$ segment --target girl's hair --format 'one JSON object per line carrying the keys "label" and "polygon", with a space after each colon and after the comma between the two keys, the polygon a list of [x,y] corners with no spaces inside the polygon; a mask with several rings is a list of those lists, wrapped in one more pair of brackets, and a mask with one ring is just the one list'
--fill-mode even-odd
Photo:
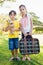
{"label": "girl's hair", "polygon": [[23,4],[19,6],[19,8],[24,7],[26,10],[25,4],[24,6]]}
{"label": "girl's hair", "polygon": [[15,16],[16,15],[16,11],[12,10],[9,12],[9,17],[13,12]]}

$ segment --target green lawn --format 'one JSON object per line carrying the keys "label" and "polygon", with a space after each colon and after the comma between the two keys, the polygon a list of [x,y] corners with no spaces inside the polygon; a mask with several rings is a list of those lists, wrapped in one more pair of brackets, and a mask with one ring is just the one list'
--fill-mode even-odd
{"label": "green lawn", "polygon": [[[40,47],[40,53],[38,54],[30,55],[31,59],[31,61],[25,60],[27,61],[22,62],[24,61],[17,61],[15,60],[11,62],[9,62],[9,60],[11,56],[11,54],[8,48],[8,41],[3,38],[1,39],[0,37],[0,65],[43,65],[43,46]],[[22,58],[22,55],[19,53],[20,58]]]}

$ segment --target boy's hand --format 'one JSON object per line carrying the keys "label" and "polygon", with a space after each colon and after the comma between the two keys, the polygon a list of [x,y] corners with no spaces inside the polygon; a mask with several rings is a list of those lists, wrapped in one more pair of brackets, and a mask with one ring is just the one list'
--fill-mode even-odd
{"label": "boy's hand", "polygon": [[19,29],[15,28],[14,29],[15,31],[19,31]]}
{"label": "boy's hand", "polygon": [[2,31],[5,31],[4,27],[3,29],[2,27]]}
{"label": "boy's hand", "polygon": [[3,31],[7,32],[9,29],[8,25],[6,28],[2,28],[2,32]]}

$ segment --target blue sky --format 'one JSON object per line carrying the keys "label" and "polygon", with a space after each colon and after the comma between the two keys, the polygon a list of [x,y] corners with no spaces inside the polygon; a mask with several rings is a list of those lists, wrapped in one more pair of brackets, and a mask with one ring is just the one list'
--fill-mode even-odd
{"label": "blue sky", "polygon": [[36,13],[40,18],[40,19],[43,23],[43,0],[16,0],[15,4],[14,2],[5,1],[2,7],[0,5],[0,14],[4,13],[2,14],[8,14],[9,11],[13,9],[17,11],[17,14],[19,12],[19,8],[18,8],[20,4],[24,4],[26,7],[29,13],[31,11]]}

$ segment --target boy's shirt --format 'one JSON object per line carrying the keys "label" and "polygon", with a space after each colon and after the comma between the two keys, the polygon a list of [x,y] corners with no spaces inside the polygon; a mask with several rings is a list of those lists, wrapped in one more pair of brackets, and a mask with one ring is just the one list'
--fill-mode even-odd
{"label": "boy's shirt", "polygon": [[[11,34],[9,29],[8,36],[10,38],[19,38],[19,31],[14,31],[14,34]],[[17,20],[12,21],[13,25],[14,23],[14,28],[19,29],[20,25],[19,26],[19,21]],[[8,26],[10,21],[8,20],[5,25],[6,28]]]}

